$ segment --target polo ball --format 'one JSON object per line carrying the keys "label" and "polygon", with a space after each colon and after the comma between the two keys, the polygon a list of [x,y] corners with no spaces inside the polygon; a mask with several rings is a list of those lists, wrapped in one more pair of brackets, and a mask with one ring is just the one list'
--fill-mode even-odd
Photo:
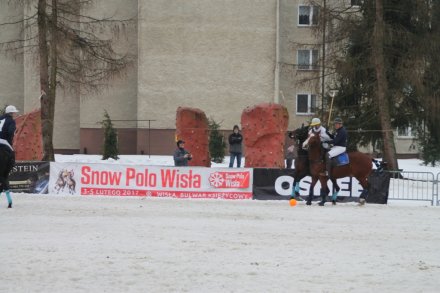
{"label": "polo ball", "polygon": [[292,205],[292,207],[297,205],[297,200],[293,199],[290,199],[289,203],[291,207]]}

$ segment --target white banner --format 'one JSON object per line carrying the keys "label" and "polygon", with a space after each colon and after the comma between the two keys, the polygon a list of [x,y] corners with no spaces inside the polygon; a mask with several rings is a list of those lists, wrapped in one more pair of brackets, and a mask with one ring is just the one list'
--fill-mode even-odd
{"label": "white banner", "polygon": [[49,194],[94,195],[123,196],[143,196],[189,198],[211,198],[234,199],[252,199],[252,193],[253,173],[251,168],[236,169],[222,168],[187,167],[167,167],[111,164],[99,163],[65,163],[51,162],[50,169]]}

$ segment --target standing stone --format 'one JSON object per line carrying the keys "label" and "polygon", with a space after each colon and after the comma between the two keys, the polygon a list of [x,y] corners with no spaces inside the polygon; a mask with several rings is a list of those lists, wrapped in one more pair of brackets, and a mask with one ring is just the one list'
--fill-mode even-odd
{"label": "standing stone", "polygon": [[243,112],[241,117],[242,133],[244,138],[245,150],[245,167],[284,168],[284,152],[285,134],[287,130],[289,117],[287,109],[279,104],[263,103],[252,107],[247,107]]}
{"label": "standing stone", "polygon": [[211,163],[209,151],[209,133],[208,120],[205,114],[202,110],[196,108],[178,107],[176,115],[176,140],[185,140],[185,148],[192,154],[193,158],[189,163],[190,166],[201,166],[210,167]]}
{"label": "standing stone", "polygon": [[43,155],[42,137],[41,122],[41,113],[39,109],[20,116],[16,118],[16,129],[13,146],[15,151],[17,161],[38,161],[42,159]]}

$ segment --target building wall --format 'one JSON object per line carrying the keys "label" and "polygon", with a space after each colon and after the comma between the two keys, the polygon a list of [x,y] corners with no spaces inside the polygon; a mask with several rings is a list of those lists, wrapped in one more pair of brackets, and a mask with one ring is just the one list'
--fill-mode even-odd
{"label": "building wall", "polygon": [[273,100],[274,92],[275,44],[276,30],[276,0],[237,0],[205,1],[191,0],[181,1],[139,0],[139,54],[138,89],[138,119],[155,119],[154,126],[160,129],[175,129],[175,114],[178,106],[196,107],[202,109],[208,116],[223,122],[223,127],[228,129],[240,121],[242,110],[248,106]]}
{"label": "building wall", "polygon": [[[121,27],[121,30],[116,35],[114,30],[108,29],[98,32],[99,36],[104,39],[111,39],[113,49],[122,56],[126,54],[132,54],[134,62],[122,74],[121,78],[117,77],[109,81],[99,94],[82,89],[80,103],[80,128],[96,128],[101,126],[98,124],[103,118],[104,110],[107,110],[112,120],[137,120],[137,41],[138,37],[137,32],[137,0],[128,0],[124,1],[110,0],[95,0],[92,6],[85,6],[82,13],[88,15],[98,18],[111,18],[121,20],[132,20]],[[114,126],[125,128],[136,128],[137,125],[135,121],[118,121]]]}
{"label": "building wall", "polygon": [[298,114],[297,109],[297,94],[312,94],[317,95],[319,102],[321,98],[320,94],[321,90],[320,67],[314,70],[298,70],[297,53],[298,49],[315,49],[319,50],[319,56],[321,56],[321,41],[315,26],[303,26],[299,25],[298,16],[299,5],[305,5],[308,1],[298,0],[280,0],[280,89],[281,93],[280,102],[286,106],[290,114],[289,125],[289,129],[293,129],[307,123],[314,115],[312,114]]}
{"label": "building wall", "polygon": [[[24,107],[23,92],[24,81],[23,80],[23,53],[12,52],[8,55],[0,54],[0,108],[4,109],[4,106],[12,104],[14,105],[22,112]],[[0,0],[0,23],[13,22],[23,18],[23,11],[21,7],[7,4]],[[6,25],[4,26],[0,26],[0,35],[1,37],[0,42],[5,42],[15,40],[22,39],[22,35],[20,31],[20,27],[17,25]]]}

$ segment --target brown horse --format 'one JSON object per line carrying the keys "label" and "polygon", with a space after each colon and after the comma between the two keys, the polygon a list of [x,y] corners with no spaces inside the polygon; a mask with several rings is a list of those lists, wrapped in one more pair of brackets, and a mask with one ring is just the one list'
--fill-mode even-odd
{"label": "brown horse", "polygon": [[[336,205],[336,200],[339,190],[339,188],[336,183],[336,179],[346,177],[355,177],[359,182],[363,188],[363,190],[360,196],[359,203],[364,205],[368,190],[368,177],[372,171],[372,159],[369,155],[358,152],[348,152],[349,160],[349,164],[341,166],[333,167],[330,176],[332,183],[336,187],[336,191],[332,196],[332,203]],[[319,135],[311,134],[308,139],[304,142],[303,146],[308,148],[310,167],[310,171],[312,178],[307,204],[310,205],[313,197],[313,189],[318,180],[321,182],[321,195],[322,199],[319,205],[324,205],[326,201],[326,198],[329,192],[329,189],[327,185],[328,177],[321,175],[325,170],[324,151],[321,145],[321,141]]]}
{"label": "brown horse", "polygon": [[[299,184],[302,179],[307,176],[311,176],[310,169],[309,157],[307,149],[302,148],[303,144],[309,136],[309,127],[302,125],[301,127],[289,133],[289,137],[294,140],[294,144],[296,152],[294,169],[295,171],[294,176],[294,180],[292,186],[291,200],[292,199],[302,200],[300,196],[300,188]],[[339,186],[335,180],[333,185],[338,192],[340,190]]]}

